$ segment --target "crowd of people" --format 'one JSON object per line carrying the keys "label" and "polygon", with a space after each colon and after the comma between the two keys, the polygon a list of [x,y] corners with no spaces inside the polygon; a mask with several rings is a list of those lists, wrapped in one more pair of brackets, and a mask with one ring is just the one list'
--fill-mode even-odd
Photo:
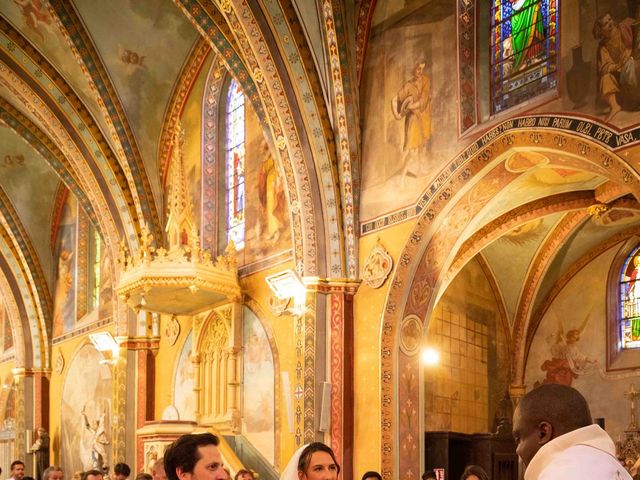
{"label": "crowd of people", "polygon": [[[516,444],[516,452],[526,468],[524,480],[543,480],[606,479],[631,480],[631,477],[617,459],[614,442],[604,430],[593,422],[587,402],[579,392],[571,387],[557,384],[544,384],[529,392],[519,402],[513,415],[513,434]],[[163,457],[154,462],[151,474],[140,472],[134,480],[232,480],[231,472],[225,467],[219,447],[220,439],[212,433],[182,435],[168,447]],[[340,473],[340,467],[331,448],[320,442],[314,442],[299,448],[292,457],[279,480],[337,480]],[[98,469],[73,474],[73,480],[129,480],[131,468],[122,462],[115,466],[113,478],[109,479]],[[490,480],[487,472],[477,465],[468,465],[460,480]],[[35,480],[25,475],[25,464],[17,459],[11,465],[11,477],[7,480]],[[64,473],[59,466],[48,466],[39,480],[64,480]],[[257,480],[253,471],[243,469],[236,472],[233,480]],[[379,472],[369,471],[362,476],[362,480],[383,480]],[[423,480],[440,479],[436,471],[428,471],[422,476]]]}

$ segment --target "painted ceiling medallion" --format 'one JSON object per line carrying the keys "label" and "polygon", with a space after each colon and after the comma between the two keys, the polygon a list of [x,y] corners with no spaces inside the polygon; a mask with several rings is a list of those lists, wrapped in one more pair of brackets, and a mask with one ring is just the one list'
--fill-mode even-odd
{"label": "painted ceiling medallion", "polygon": [[393,266],[393,260],[385,248],[384,248],[379,241],[372,249],[364,263],[361,276],[365,283],[372,288],[378,288],[382,286],[390,273]]}
{"label": "painted ceiling medallion", "polygon": [[169,197],[167,202],[168,218],[166,228],[169,249],[154,247],[154,238],[146,224],[142,228],[141,244],[135,255],[130,254],[123,240],[121,244],[118,262],[123,272],[116,290],[119,296],[134,310],[145,310],[173,315],[194,315],[223,300],[236,301],[242,296],[237,274],[236,250],[233,241],[229,243],[224,253],[213,262],[209,252],[201,248],[199,232],[194,219],[192,204],[186,184],[183,163],[184,131],[179,124],[175,130],[171,165],[172,171]]}
{"label": "painted ceiling medallion", "polygon": [[170,346],[175,345],[180,333],[181,327],[180,329],[180,324],[176,316],[172,315],[165,328],[164,334],[166,339]]}
{"label": "painted ceiling medallion", "polygon": [[422,337],[422,324],[419,318],[415,315],[409,315],[403,319],[400,329],[400,348],[406,355],[411,356],[417,354],[420,348]]}

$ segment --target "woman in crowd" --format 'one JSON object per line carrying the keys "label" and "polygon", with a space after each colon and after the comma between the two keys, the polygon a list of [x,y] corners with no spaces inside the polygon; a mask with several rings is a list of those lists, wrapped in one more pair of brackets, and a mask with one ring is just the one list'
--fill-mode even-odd
{"label": "woman in crowd", "polygon": [[336,480],[340,471],[340,467],[336,460],[335,455],[331,448],[324,444],[319,442],[315,442],[299,448],[292,457],[280,478],[283,480]]}
{"label": "woman in crowd", "polygon": [[489,480],[488,475],[482,467],[475,465],[470,465],[465,468],[460,480]]}

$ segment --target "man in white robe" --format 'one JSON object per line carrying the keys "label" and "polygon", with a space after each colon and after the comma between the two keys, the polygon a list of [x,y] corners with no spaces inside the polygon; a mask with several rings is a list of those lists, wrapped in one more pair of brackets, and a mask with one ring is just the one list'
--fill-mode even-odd
{"label": "man in white robe", "polygon": [[526,466],[524,480],[585,480],[589,479],[608,480],[631,480],[631,477],[616,458],[614,442],[604,430],[593,423],[588,405],[584,397],[576,390],[569,386],[556,384],[543,384],[525,395],[518,404],[514,413],[513,424],[513,433],[517,446],[516,451]]}

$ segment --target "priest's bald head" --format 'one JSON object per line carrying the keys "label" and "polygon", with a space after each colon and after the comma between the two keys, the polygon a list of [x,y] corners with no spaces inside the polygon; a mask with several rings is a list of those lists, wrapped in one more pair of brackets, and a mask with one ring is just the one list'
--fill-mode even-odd
{"label": "priest's bald head", "polygon": [[566,385],[552,384],[543,384],[526,394],[520,401],[515,409],[513,421],[513,435],[517,445],[516,452],[527,466],[542,446],[555,438],[567,433],[592,424],[591,414],[586,399],[575,389]]}

